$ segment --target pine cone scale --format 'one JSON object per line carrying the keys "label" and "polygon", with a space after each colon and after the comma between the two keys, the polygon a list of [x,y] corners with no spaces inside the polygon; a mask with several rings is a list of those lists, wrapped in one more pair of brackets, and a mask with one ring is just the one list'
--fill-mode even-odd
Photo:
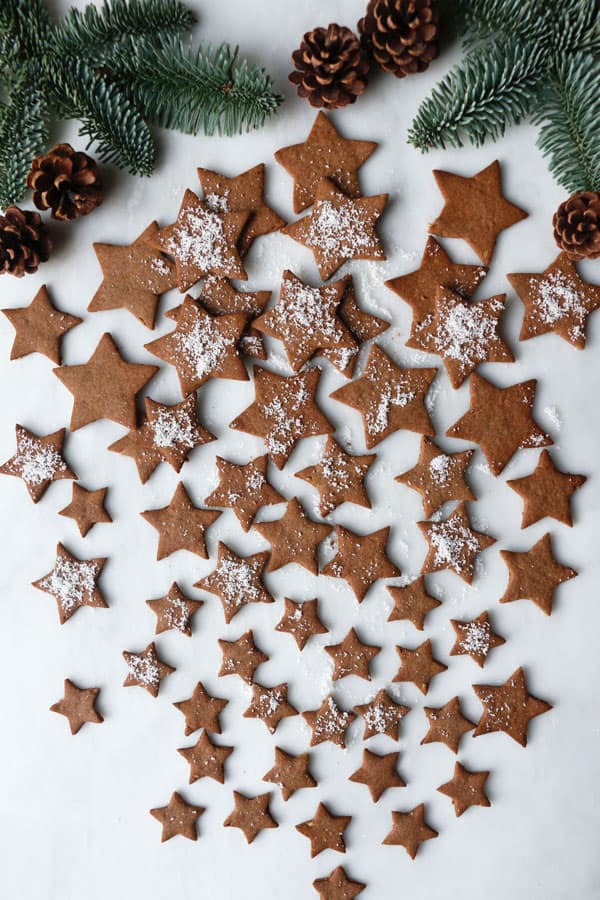
{"label": "pine cone scale", "polygon": [[33,190],[33,200],[36,207],[41,210],[50,209],[53,218],[61,220],[72,220],[89,213],[102,203],[103,196],[101,175],[97,165],[93,159],[81,151],[76,151],[68,144],[58,144],[46,154],[37,157],[33,160],[32,167],[27,179],[27,185]]}
{"label": "pine cone scale", "polygon": [[358,23],[358,29],[361,35],[361,41],[381,69],[399,77],[424,71],[438,54],[438,14],[434,0],[370,0],[365,15]]}
{"label": "pine cone scale", "polygon": [[591,191],[582,191],[574,194],[559,206],[553,218],[554,237],[557,245],[573,259],[594,258],[600,257],[600,193]]}

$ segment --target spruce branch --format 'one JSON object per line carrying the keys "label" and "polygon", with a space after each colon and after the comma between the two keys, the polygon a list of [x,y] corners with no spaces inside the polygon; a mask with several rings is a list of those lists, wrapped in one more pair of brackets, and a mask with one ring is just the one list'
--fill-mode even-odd
{"label": "spruce branch", "polygon": [[585,51],[597,54],[600,50],[600,2],[596,0],[569,0],[560,5],[555,12],[556,17],[552,43],[554,52]]}
{"label": "spruce branch", "polygon": [[[549,42],[552,31],[552,20],[555,14],[547,0],[490,0],[458,0],[458,6],[461,7],[464,31],[464,45],[468,48],[489,39],[517,37],[522,41],[530,40],[545,44]],[[562,0],[570,4],[573,0]]]}
{"label": "spruce branch", "polygon": [[5,208],[15,202],[25,191],[27,174],[31,166],[32,159],[43,150],[47,139],[47,111],[43,96],[38,89],[30,71],[24,68],[10,87],[10,96],[8,102],[2,106],[0,118],[0,206]]}
{"label": "spruce branch", "polygon": [[598,123],[600,119],[600,96],[598,90],[600,79],[600,63],[593,56],[583,53],[557,57],[540,94],[539,103],[533,116],[534,123],[541,125],[537,144],[544,156],[548,158],[549,169],[559,184],[571,193],[580,190],[600,190],[600,143],[598,139]]}
{"label": "spruce branch", "polygon": [[526,52],[523,46],[513,41],[497,40],[473,51],[440,82],[421,106],[408,133],[408,141],[423,152],[435,147],[461,147],[465,138],[479,146],[488,138],[495,140],[502,136],[509,124],[517,124],[529,113],[534,95],[542,74],[543,50]]}

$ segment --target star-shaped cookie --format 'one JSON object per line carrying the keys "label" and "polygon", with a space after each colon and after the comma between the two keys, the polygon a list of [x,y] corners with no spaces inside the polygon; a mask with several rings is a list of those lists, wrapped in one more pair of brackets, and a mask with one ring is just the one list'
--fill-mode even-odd
{"label": "star-shaped cookie", "polygon": [[197,820],[205,811],[203,807],[197,807],[186,803],[179,793],[174,791],[167,806],[160,808],[151,809],[150,813],[162,826],[161,842],[165,842],[175,836],[180,835],[193,841],[197,841]]}
{"label": "star-shaped cookie", "polygon": [[188,295],[177,312],[176,325],[174,330],[144,346],[149,352],[175,367],[179,378],[182,393],[184,397],[196,390],[212,377],[227,378],[237,380],[248,380],[248,374],[240,355],[239,343],[248,323],[248,315],[243,313],[230,315],[212,316],[203,306]]}
{"label": "star-shaped cookie", "polygon": [[312,883],[321,900],[353,900],[365,889],[366,885],[350,879],[342,866],[338,866],[329,876],[317,879]]}
{"label": "star-shaped cookie", "polygon": [[270,812],[269,806],[271,796],[270,792],[253,797],[248,797],[234,790],[234,809],[224,822],[225,827],[235,827],[242,830],[248,843],[252,843],[260,832],[266,828],[274,828],[279,825]]}
{"label": "star-shaped cookie", "polygon": [[295,213],[300,213],[314,202],[316,190],[321,180],[327,177],[349,197],[359,197],[361,193],[358,181],[358,170],[378,146],[376,142],[347,139],[341,136],[325,112],[319,111],[306,141],[280,149],[274,155],[276,160],[294,179],[293,196]]}
{"label": "star-shaped cookie", "polygon": [[285,610],[283,615],[276,627],[276,631],[289,633],[295,640],[299,650],[303,650],[312,635],[325,634],[328,630],[320,620],[318,612],[318,600],[314,599],[301,602],[294,601],[284,597]]}
{"label": "star-shaped cookie", "polygon": [[433,657],[431,641],[427,640],[414,649],[397,646],[396,650],[400,659],[401,666],[393,682],[412,682],[423,694],[427,694],[432,679],[437,675],[447,670],[447,666],[439,662]]}
{"label": "star-shaped cookie", "polygon": [[234,751],[233,747],[218,745],[212,741],[206,731],[203,731],[195,745],[178,749],[178,753],[186,760],[190,767],[189,782],[191,784],[203,777],[209,777],[222,784],[225,782],[225,762]]}
{"label": "star-shaped cookie", "polygon": [[207,692],[202,682],[198,682],[190,698],[173,704],[185,717],[185,735],[187,736],[202,728],[210,732],[220,734],[222,730],[219,717],[223,709],[227,706],[228,700],[221,698],[214,697]]}
{"label": "star-shaped cookie", "polygon": [[244,717],[261,719],[271,733],[275,732],[280,721],[285,718],[298,715],[298,710],[288,701],[288,683],[282,683],[273,687],[267,687],[257,684],[252,685],[253,695],[250,704],[244,713]]}
{"label": "star-shaped cookie", "polygon": [[52,705],[49,709],[66,717],[69,723],[71,734],[76,735],[85,723],[102,723],[105,719],[96,711],[95,704],[101,688],[92,688],[82,689],[77,687],[68,677],[64,682],[64,697]]}
{"label": "star-shaped cookie", "polygon": [[495,539],[480,531],[472,528],[465,504],[463,501],[445,521],[435,522],[422,522],[416,523],[430,546],[422,568],[422,573],[430,573],[449,568],[470,585],[473,581],[475,570],[475,563],[479,553],[495,543]]}
{"label": "star-shaped cookie", "polygon": [[425,841],[437,837],[438,833],[425,822],[425,805],[421,804],[408,812],[392,811],[393,828],[382,843],[389,845],[403,845],[411,858],[415,858],[421,844]]}
{"label": "star-shaped cookie", "polygon": [[15,428],[16,438],[16,453],[0,467],[0,473],[21,478],[25,485],[34,503],[38,502],[53,481],[65,479],[77,479],[76,475],[67,464],[63,455],[63,447],[66,430],[62,429],[49,435],[40,436],[17,424]]}
{"label": "star-shaped cookie", "polygon": [[428,594],[425,587],[425,579],[423,575],[408,584],[403,586],[388,586],[387,589],[394,601],[394,605],[388,617],[388,621],[394,621],[409,620],[419,630],[423,631],[425,618],[429,612],[441,605],[440,601]]}
{"label": "star-shaped cookie", "polygon": [[419,460],[414,467],[395,478],[397,482],[404,484],[421,494],[425,514],[428,519],[446,502],[454,500],[470,501],[476,499],[466,479],[466,471],[474,454],[473,450],[451,454],[441,451],[430,437],[423,437],[421,441]]}
{"label": "star-shaped cookie", "polygon": [[175,287],[177,283],[174,263],[163,253],[155,249],[159,230],[154,220],[130,245],[119,245],[104,243],[94,243],[94,249],[103,274],[103,280],[88,306],[88,311],[93,312],[123,308],[127,310],[149,329],[154,328],[159,298],[162,294]]}
{"label": "star-shaped cookie", "polygon": [[454,697],[441,708],[423,707],[428,720],[428,731],[421,741],[421,744],[440,742],[444,744],[456,754],[462,737],[467,733],[475,728],[475,723],[471,721],[462,714],[458,697]]}
{"label": "star-shaped cookie", "polygon": [[315,746],[328,740],[342,748],[346,748],[346,731],[356,718],[355,712],[347,711],[340,708],[332,696],[328,695],[317,710],[310,710],[301,714],[312,730],[310,746]]}
{"label": "star-shaped cookie", "polygon": [[233,212],[248,212],[249,217],[239,239],[238,245],[241,255],[247,253],[256,238],[280,229],[286,222],[264,202],[265,164],[260,164],[235,177],[228,177],[208,169],[198,168],[197,171],[204,195],[204,201],[213,212],[223,214]]}
{"label": "star-shaped cookie", "polygon": [[108,606],[97,584],[106,560],[105,558],[96,558],[81,560],[69,552],[62,544],[58,542],[54,568],[46,575],[34,582],[33,586],[53,596],[57,604],[59,619],[61,625],[70,619],[80,607],[104,608]]}
{"label": "star-shaped cookie", "polygon": [[340,644],[324,646],[324,648],[334,662],[334,670],[332,678],[335,682],[349,675],[355,675],[367,680],[371,680],[370,665],[372,661],[382,648],[364,643],[360,640],[354,628],[352,627]]}
{"label": "star-shaped cookie", "polygon": [[473,772],[467,769],[456,761],[453,777],[450,781],[439,787],[438,791],[451,799],[457,817],[461,816],[466,810],[473,806],[490,807],[490,802],[485,791],[485,785],[490,773],[486,771]]}
{"label": "star-shaped cookie", "polygon": [[169,630],[175,630],[189,637],[192,633],[192,618],[195,612],[201,608],[204,601],[191,599],[182,592],[177,583],[173,582],[165,596],[155,599],[147,600],[146,604],[156,617],[155,633],[160,634]]}
{"label": "star-shaped cookie", "polygon": [[162,679],[174,672],[175,668],[163,662],[157,654],[155,643],[151,642],[142,652],[123,651],[122,655],[129,671],[122,686],[138,686],[144,688],[154,699],[158,696]]}
{"label": "star-shaped cookie", "polygon": [[72,487],[72,498],[70,504],[59,511],[60,515],[71,518],[76,522],[81,536],[85,537],[94,525],[98,523],[111,523],[112,519],[105,507],[105,499],[108,491],[106,487],[94,491],[85,489],[81,485],[74,483]]}
{"label": "star-shaped cookie", "polygon": [[324,803],[320,803],[313,818],[296,826],[298,832],[309,839],[311,844],[311,857],[313,858],[325,850],[329,849],[339,852],[346,853],[344,833],[351,821],[352,816],[339,816],[333,815]]}
{"label": "star-shaped cookie", "polygon": [[268,781],[280,787],[284,801],[288,800],[295,792],[304,788],[317,787],[317,782],[310,772],[310,757],[308,753],[293,755],[275,746],[275,764],[263,777],[263,781]]}
{"label": "star-shaped cookie", "polygon": [[230,623],[235,615],[247,604],[259,602],[272,603],[274,599],[262,582],[262,576],[267,564],[268,552],[263,552],[244,557],[238,555],[222,542],[219,542],[216,568],[208,575],[196,583],[195,587],[217,595],[221,601],[226,622]]}
{"label": "star-shaped cookie", "polygon": [[246,280],[247,276],[237,249],[238,242],[249,218],[249,211],[236,211],[217,213],[188,188],[185,192],[175,223],[158,231],[155,242],[156,248],[174,258],[179,290],[183,293],[204,277],[210,275]]}
{"label": "star-shaped cookie", "polygon": [[131,429],[136,427],[137,421],[135,400],[137,395],[158,371],[158,366],[129,363],[121,355],[111,335],[105,333],[87,363],[78,365],[64,366],[53,370],[55,375],[73,395],[74,401],[70,427],[74,431],[90,423],[104,418],[109,419]]}
{"label": "star-shaped cookie", "polygon": [[507,278],[524,304],[525,312],[520,334],[520,340],[526,340],[542,334],[554,333],[581,350],[585,347],[587,321],[590,314],[600,307],[600,286],[588,283],[581,278],[574,263],[565,253],[561,253],[542,273],[508,274]]}
{"label": "star-shaped cookie", "polygon": [[366,490],[365,479],[370,466],[376,460],[376,455],[351,455],[340,446],[334,438],[328,437],[320,460],[317,464],[304,469],[296,473],[297,477],[307,482],[318,489],[320,497],[320,515],[325,517],[343,503],[349,502],[371,509],[371,503]]}
{"label": "star-shaped cookie", "polygon": [[494,475],[499,475],[518,449],[542,447],[552,444],[552,440],[535,421],[532,416],[537,380],[531,380],[502,388],[495,386],[475,372],[470,378],[470,409],[446,432],[447,436],[475,442],[479,444]]}
{"label": "star-shaped cookie", "polygon": [[364,197],[351,198],[338,189],[334,183],[327,178],[323,178],[316,187],[314,208],[310,214],[283,228],[282,232],[312,250],[322,281],[326,281],[347,261],[352,259],[373,260],[386,260],[385,254],[376,230],[376,224],[383,212],[388,198],[387,194]]}
{"label": "star-shaped cookie", "polygon": [[378,345],[373,345],[362,373],[359,378],[333,391],[331,397],[359,411],[362,416],[367,449],[371,449],[384,439],[399,429],[404,429],[433,436],[434,430],[423,400],[439,370],[432,368],[405,368],[398,366]]}
{"label": "star-shaped cookie", "polygon": [[427,240],[419,268],[413,272],[385,281],[386,286],[410,305],[413,315],[410,337],[407,341],[407,346],[428,352],[428,343],[423,331],[433,320],[437,294],[440,287],[448,288],[459,293],[464,299],[470,299],[487,272],[486,267],[454,263],[438,242],[431,235]]}
{"label": "star-shaped cookie", "polygon": [[57,365],[62,365],[61,343],[63,336],[83,321],[81,318],[58,310],[51,301],[46,286],[42,285],[28,306],[1,310],[16,331],[10,354],[10,360],[18,359],[36,352],[44,355]]}
{"label": "star-shaped cookie", "polygon": [[365,724],[363,737],[364,741],[379,734],[384,734],[397,741],[400,722],[409,711],[409,707],[399,704],[382,688],[370,702],[355,707],[355,711],[363,718]]}
{"label": "star-shaped cookie", "polygon": [[557,562],[553,554],[551,537],[548,532],[530,550],[520,552],[501,550],[500,554],[508,567],[510,575],[508,585],[504,594],[500,599],[501,604],[523,599],[530,599],[548,616],[552,611],[554,594],[559,585],[575,577],[578,573],[573,569]]}
{"label": "star-shaped cookie", "polygon": [[430,233],[443,237],[464,239],[487,267],[490,263],[499,233],[527,217],[527,213],[504,197],[502,191],[500,163],[495,161],[474,176],[466,177],[440,170],[434,170],[434,177],[446,203],[439,216],[429,227]]}
{"label": "star-shaped cookie", "polygon": [[255,671],[260,665],[269,660],[268,656],[257,647],[252,630],[248,630],[236,640],[230,640],[219,639],[218,641],[222,654],[222,663],[219,676],[237,675],[249,684],[253,684]]}
{"label": "star-shaped cookie", "polygon": [[570,501],[571,496],[586,482],[586,476],[566,473],[557,468],[548,450],[542,450],[536,468],[530,475],[507,481],[507,484],[523,498],[524,503],[521,527],[525,528],[548,516],[553,518],[569,526],[573,524]]}
{"label": "star-shaped cookie", "polygon": [[168,506],[162,508],[148,510],[140,514],[158,533],[159,537],[157,553],[157,559],[160,560],[179,550],[187,550],[200,556],[205,559],[209,558],[205,541],[205,532],[219,516],[220,512],[198,508],[193,503],[183,484],[179,483]]}
{"label": "star-shaped cookie", "polygon": [[519,667],[503,685],[474,685],[473,689],[485,709],[474,732],[473,737],[499,731],[503,731],[524,747],[527,743],[527,731],[530,720],[552,709],[550,704],[528,693],[523,667]]}
{"label": "star-shaped cookie", "polygon": [[307,516],[297,498],[293,498],[289,502],[282,518],[274,521],[257,523],[254,528],[271,544],[271,554],[267,571],[272,572],[291,563],[296,563],[316,575],[318,571],[318,546],[331,532],[331,525],[315,522]]}
{"label": "star-shaped cookie", "polygon": [[366,535],[360,535],[341,526],[336,527],[337,542],[337,552],[333,559],[322,569],[322,574],[347,580],[359,601],[362,602],[370,588],[379,579],[400,576],[400,571],[387,557],[387,547],[390,529],[386,528]]}
{"label": "star-shaped cookie", "polygon": [[397,766],[400,754],[396,752],[380,755],[367,749],[363,749],[362,766],[350,776],[349,781],[363,784],[368,787],[374,802],[378,801],[385,791],[389,788],[407,786],[398,773]]}
{"label": "star-shaped cookie", "polygon": [[264,506],[285,502],[285,498],[268,482],[267,475],[268,456],[266,454],[249,461],[245,465],[236,464],[218,456],[216,460],[219,477],[219,485],[205,500],[207,507],[232,508],[244,531],[249,530],[259,510]]}
{"label": "star-shaped cookie", "polygon": [[479,666],[483,667],[491,650],[505,643],[505,639],[492,630],[489,620],[489,615],[486,610],[473,620],[465,621],[451,619],[450,622],[455,632],[456,638],[453,648],[450,652],[450,656],[463,655],[469,655]]}

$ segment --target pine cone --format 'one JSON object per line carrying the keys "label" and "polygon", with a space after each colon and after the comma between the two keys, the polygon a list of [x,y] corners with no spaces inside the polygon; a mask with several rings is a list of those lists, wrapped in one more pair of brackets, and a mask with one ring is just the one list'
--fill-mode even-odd
{"label": "pine cone", "polygon": [[425,71],[432,60],[438,56],[439,50],[438,44],[439,20],[435,0],[369,0],[365,16],[357,23],[362,43],[382,70],[389,72],[400,78],[407,75]]}
{"label": "pine cone", "polygon": [[18,277],[36,272],[40,262],[44,262],[49,258],[51,243],[46,233],[39,214],[34,212],[24,211],[15,206],[11,206],[6,209],[5,215],[0,215],[0,274],[12,274]]}
{"label": "pine cone", "polygon": [[600,257],[600,193],[592,191],[583,191],[575,193],[559,206],[553,218],[554,237],[557,245],[573,259],[594,258]]}
{"label": "pine cone", "polygon": [[33,190],[33,200],[36,207],[41,210],[50,209],[53,218],[61,220],[73,220],[83,215],[87,215],[102,203],[103,198],[101,174],[95,161],[84,152],[75,151],[71,145],[66,143],[57,145],[46,153],[35,158],[27,178],[27,186]]}
{"label": "pine cone", "polygon": [[289,80],[297,86],[299,97],[308,98],[311,105],[331,110],[354,103],[356,99],[366,89],[369,62],[357,36],[348,28],[331,23],[327,28],[317,28],[304,34],[300,47],[291,54],[296,70],[289,75]]}

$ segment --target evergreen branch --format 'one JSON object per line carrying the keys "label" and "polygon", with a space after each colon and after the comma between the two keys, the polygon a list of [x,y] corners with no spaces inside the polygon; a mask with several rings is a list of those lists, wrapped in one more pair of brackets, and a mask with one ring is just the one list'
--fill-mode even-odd
{"label": "evergreen branch", "polygon": [[4,59],[21,60],[27,60],[45,51],[52,29],[52,24],[44,0],[1,0],[0,25],[2,32],[2,39],[0,43],[0,54]]}
{"label": "evergreen branch", "polygon": [[48,74],[56,104],[63,117],[81,119],[79,133],[89,138],[89,144],[96,143],[98,156],[104,161],[127,169],[134,174],[150,175],[154,167],[154,145],[151,132],[139,111],[129,98],[117,85],[110,82],[103,73],[92,71],[82,60],[69,59],[51,68]]}
{"label": "evergreen branch", "polygon": [[30,71],[25,67],[10,88],[10,95],[8,103],[2,106],[2,113],[0,117],[0,207],[4,208],[18,201],[26,191],[26,178],[31,166],[32,159],[43,150],[47,139],[46,117],[47,111],[43,98]]}
{"label": "evergreen branch", "polygon": [[[458,0],[458,5],[462,11],[465,33],[464,44],[469,48],[481,42],[494,38],[518,37],[520,41],[535,41],[539,46],[548,44],[552,33],[553,24],[556,14],[547,0],[480,0]],[[574,0],[561,0],[563,4]]]}
{"label": "evergreen branch", "polygon": [[408,141],[423,152],[435,147],[461,147],[465,137],[479,147],[487,137],[495,140],[503,135],[508,125],[518,123],[529,113],[537,87],[544,74],[543,62],[545,50],[522,46],[513,41],[498,40],[472,52],[440,82],[420,107],[408,133]]}
{"label": "evergreen branch", "polygon": [[157,44],[169,37],[182,34],[195,23],[195,15],[179,0],[105,0],[99,9],[91,3],[82,10],[71,9],[57,29],[54,38],[54,44],[59,54],[84,58],[89,64],[108,62],[116,45],[129,38],[147,38]]}
{"label": "evergreen branch", "polygon": [[555,51],[586,51],[592,53],[600,53],[600,0],[569,0],[569,2],[561,4],[557,11],[553,39],[553,47]]}
{"label": "evergreen branch", "polygon": [[173,37],[159,47],[147,41],[137,41],[121,46],[110,64],[111,73],[128,92],[148,120],[166,128],[174,128],[185,133],[195,134],[202,131],[209,135],[219,132],[229,135],[261,126],[269,116],[275,112],[282,98],[274,92],[272,81],[267,72],[260,67],[238,59],[237,50],[224,43],[217,48],[201,46],[196,50]]}
{"label": "evergreen branch", "polygon": [[533,117],[534,124],[542,124],[537,144],[543,155],[548,158],[549,169],[559,184],[571,193],[580,190],[600,190],[600,143],[598,139],[598,123],[600,119],[600,97],[598,91],[600,75],[600,63],[589,54],[578,53],[567,56],[557,56],[548,79],[541,90],[539,106]]}

